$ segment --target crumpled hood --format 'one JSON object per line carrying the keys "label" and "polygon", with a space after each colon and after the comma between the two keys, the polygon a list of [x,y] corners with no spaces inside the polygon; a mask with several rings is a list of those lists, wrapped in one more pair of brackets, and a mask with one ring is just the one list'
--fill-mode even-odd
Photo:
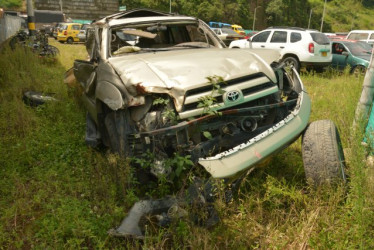
{"label": "crumpled hood", "polygon": [[278,52],[270,50],[228,49],[205,48],[203,49],[186,49],[152,52],[133,54],[127,54],[110,58],[109,62],[118,74],[130,93],[135,96],[141,93],[167,93],[174,97],[177,111],[183,103],[184,95],[187,90],[203,86],[209,83],[206,77],[218,76],[222,77],[225,81],[236,78],[261,72],[268,76],[270,80],[276,82],[276,77],[269,64],[274,61],[278,60],[280,56]]}

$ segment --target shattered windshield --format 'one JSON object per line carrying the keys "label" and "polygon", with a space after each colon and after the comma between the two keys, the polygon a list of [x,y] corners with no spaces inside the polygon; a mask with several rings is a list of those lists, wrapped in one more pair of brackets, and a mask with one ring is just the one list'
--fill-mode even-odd
{"label": "shattered windshield", "polygon": [[175,49],[198,48],[207,48],[216,46],[212,39],[211,34],[208,34],[207,31],[196,22],[180,23],[182,22],[168,23],[153,23],[121,26],[111,29],[110,44],[110,51],[112,56],[129,53],[153,51],[162,51]]}

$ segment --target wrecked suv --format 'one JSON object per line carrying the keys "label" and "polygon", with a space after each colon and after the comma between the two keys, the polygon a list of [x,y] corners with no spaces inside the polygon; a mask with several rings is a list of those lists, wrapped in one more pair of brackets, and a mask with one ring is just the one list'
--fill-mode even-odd
{"label": "wrecked suv", "polygon": [[[101,143],[120,155],[140,157],[145,152],[152,152],[155,156],[153,174],[166,173],[162,169],[164,161],[175,154],[190,156],[192,161],[200,165],[214,178],[234,178],[250,169],[267,157],[294,142],[307,129],[311,108],[310,99],[295,68],[285,70],[283,63],[277,63],[281,57],[278,52],[270,50],[233,50],[226,48],[224,44],[204,22],[196,18],[142,9],[137,9],[112,15],[92,23],[92,27],[87,32],[86,48],[90,56],[90,61],[76,60],[72,70],[83,91],[82,97],[87,110],[86,142],[94,147]],[[333,123],[329,121],[319,121],[311,124],[311,131],[305,132],[303,152],[307,176],[317,182],[325,178],[343,177],[343,158],[339,137]]]}
{"label": "wrecked suv", "polygon": [[114,151],[126,156],[138,156],[147,151],[154,152],[161,162],[176,152],[182,155],[191,155],[192,160],[201,165],[215,178],[223,178],[230,177],[245,170],[295,141],[308,125],[311,107],[311,103],[298,74],[295,70],[285,71],[282,64],[275,63],[280,59],[277,52],[270,50],[235,50],[225,49],[225,45],[203,21],[193,17],[183,16],[143,9],[117,13],[94,22],[88,31],[86,46],[90,57],[90,61],[76,60],[73,67],[74,75],[83,88],[83,101],[88,111],[87,120],[86,142],[93,146],[102,143]]}

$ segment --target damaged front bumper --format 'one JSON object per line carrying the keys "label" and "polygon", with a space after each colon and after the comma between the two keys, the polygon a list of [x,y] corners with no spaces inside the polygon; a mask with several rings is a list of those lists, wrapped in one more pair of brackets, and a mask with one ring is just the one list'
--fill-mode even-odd
{"label": "damaged front bumper", "polygon": [[298,99],[298,105],[286,118],[276,124],[272,127],[248,141],[237,146],[229,150],[211,157],[204,158],[200,158],[198,162],[200,164],[215,178],[225,178],[230,177],[248,168],[261,161],[272,154],[284,148],[297,139],[304,130],[308,124],[311,108],[311,102],[309,97],[303,90]]}
{"label": "damaged front bumper", "polygon": [[[268,105],[223,111],[221,114],[221,119],[226,116],[241,113],[245,114],[257,110],[274,109],[288,106],[293,108],[287,116],[272,126],[255,136],[225,151],[209,157],[202,157],[200,151],[204,149],[198,145],[192,146],[193,149],[189,151],[193,160],[201,165],[215,178],[225,178],[233,176],[242,171],[247,169],[255,164],[260,162],[268,156],[284,148],[297,139],[307,126],[310,114],[311,106],[311,102],[309,97],[305,91],[301,90],[297,99]],[[173,126],[163,128],[138,134],[138,139],[143,141],[142,145],[151,145],[160,138],[165,138],[168,136],[175,138],[178,145],[183,145],[182,141],[186,141],[188,128],[204,123],[209,123],[209,119],[217,119],[216,115],[208,115],[189,121],[185,121]],[[217,143],[213,138],[212,144]]]}

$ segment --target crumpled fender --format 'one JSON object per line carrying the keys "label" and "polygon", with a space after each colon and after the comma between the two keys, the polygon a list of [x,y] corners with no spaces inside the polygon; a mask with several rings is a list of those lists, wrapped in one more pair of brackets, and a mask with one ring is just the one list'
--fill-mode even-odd
{"label": "crumpled fender", "polygon": [[121,108],[142,105],[146,102],[144,96],[135,96],[128,92],[118,75],[110,65],[106,63],[99,63],[97,70],[98,74],[97,75],[96,98],[104,102],[107,106],[113,110],[117,110]]}
{"label": "crumpled fender", "polygon": [[109,108],[113,110],[117,110],[123,107],[124,103],[121,93],[114,85],[109,82],[105,81],[100,81],[102,82],[98,82],[96,89],[96,98],[100,100],[106,104]]}

